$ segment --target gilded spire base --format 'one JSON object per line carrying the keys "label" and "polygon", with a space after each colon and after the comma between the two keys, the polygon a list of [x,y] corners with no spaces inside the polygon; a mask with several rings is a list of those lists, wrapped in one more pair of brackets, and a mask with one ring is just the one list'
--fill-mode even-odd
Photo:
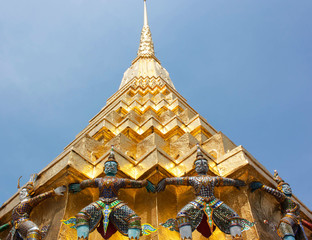
{"label": "gilded spire base", "polygon": [[155,55],[154,46],[152,39],[151,33],[150,29],[148,25],[144,25],[142,29],[140,43],[140,45],[137,54],[139,58],[141,56],[146,57],[150,57]]}

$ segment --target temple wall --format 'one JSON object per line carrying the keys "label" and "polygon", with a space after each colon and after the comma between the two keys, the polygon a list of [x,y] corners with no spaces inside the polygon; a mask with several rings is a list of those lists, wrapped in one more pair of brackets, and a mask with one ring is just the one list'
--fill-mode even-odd
{"label": "temple wall", "polygon": [[[37,186],[40,193],[47,191],[58,186],[103,176],[103,166],[108,157],[111,145],[115,145],[115,158],[119,162],[120,170],[117,176],[135,179],[148,179],[156,185],[161,178],[168,177],[177,177],[194,174],[193,163],[196,157],[196,144],[199,143],[210,168],[209,174],[245,180],[247,184],[255,180],[273,187],[275,183],[271,174],[249,153],[241,146],[237,146],[221,132],[218,132],[210,126],[206,120],[196,113],[176,91],[166,84],[149,86],[144,82],[149,79],[141,78],[133,81],[128,88],[116,93],[96,117],[92,119],[90,123],[60,155],[39,173],[40,177]],[[142,223],[150,223],[159,230],[155,233],[141,238],[152,240],[180,240],[179,233],[171,231],[161,226],[168,218],[175,218],[179,210],[190,201],[194,199],[194,194],[192,188],[188,187],[167,186],[165,192],[150,194],[144,189],[129,189],[120,191],[119,198],[127,203],[142,219]],[[271,223],[277,225],[281,217],[279,205],[273,197],[261,191],[251,193],[246,185],[239,190],[234,187],[221,187],[215,189],[215,195],[231,207],[242,217],[250,221],[256,221],[256,226],[243,233],[244,238],[250,240],[259,240],[278,239],[276,234],[269,225],[264,224],[263,220],[267,219]],[[76,231],[62,224],[61,220],[75,216],[82,208],[97,200],[99,194],[97,189],[86,189],[76,194],[67,194],[63,197],[56,196],[43,202],[33,210],[31,217],[40,227],[51,224],[46,240],[76,240]],[[0,209],[0,220],[2,224],[9,222],[12,209],[20,202],[16,193]],[[221,240],[232,239],[217,228],[209,240]],[[302,206],[302,217],[312,222],[312,212],[299,201]],[[90,236],[89,240],[99,240],[103,238],[95,230]],[[193,234],[194,239],[201,240],[205,239],[196,229]],[[110,240],[128,239],[117,232]],[[8,234],[8,230],[0,234],[2,240]],[[311,232],[307,231],[308,237],[312,239]]]}
{"label": "temple wall", "polygon": [[[147,193],[146,189],[129,189],[121,190],[119,195],[120,199],[126,202],[142,219],[142,223],[150,223],[159,230],[148,236],[144,236],[140,239],[152,240],[154,239],[165,240],[180,240],[178,232],[173,232],[159,225],[164,222],[169,218],[174,218],[182,207],[194,198],[194,194],[192,188],[183,186],[178,187],[174,186],[168,186],[164,192],[156,193]],[[232,187],[219,187],[215,189],[215,196],[217,197],[237,212],[240,216],[256,223],[254,227],[243,233],[244,239],[253,240],[266,239],[279,240],[277,235],[273,230],[271,226],[262,222],[266,219],[271,223],[277,225],[281,217],[279,204],[274,197],[262,191],[258,191],[251,193],[246,186],[239,189]],[[31,216],[34,222],[39,223],[40,229],[45,225],[51,225],[46,239],[51,240],[59,239],[64,240],[76,240],[76,231],[60,223],[62,219],[67,219],[75,215],[83,208],[92,202],[98,199],[98,189],[86,189],[76,194],[70,194],[66,193],[63,197],[59,196],[55,196],[43,202],[33,209]],[[248,182],[255,180],[260,180],[269,185],[271,184],[265,180],[262,175],[253,168],[249,167],[239,172],[239,171],[229,177],[242,179]],[[209,240],[226,240],[232,239],[223,233],[217,228]],[[98,240],[102,239],[99,233],[95,230],[90,236],[90,240]],[[116,233],[109,239],[116,240],[128,239],[119,233]],[[195,230],[192,238],[200,240],[207,239]],[[68,183],[79,181],[69,177],[66,181]],[[0,235],[0,239],[4,239],[8,232],[8,230]],[[312,239],[311,232],[306,230],[309,239]],[[158,177],[151,180],[155,183],[161,178]]]}

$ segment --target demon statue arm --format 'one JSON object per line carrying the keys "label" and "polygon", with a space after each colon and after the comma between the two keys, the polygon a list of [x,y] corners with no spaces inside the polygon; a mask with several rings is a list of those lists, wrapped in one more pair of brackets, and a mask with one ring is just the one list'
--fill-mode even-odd
{"label": "demon statue arm", "polygon": [[43,201],[53,196],[57,195],[62,196],[66,190],[66,188],[65,186],[61,186],[59,187],[58,187],[53,190],[51,190],[47,192],[41,194],[31,198],[29,201],[29,205],[31,205],[33,207],[37,205]]}
{"label": "demon statue arm", "polygon": [[12,222],[9,222],[0,226],[0,232],[2,232],[12,227]]}
{"label": "demon statue arm", "polygon": [[160,181],[159,182],[157,185],[157,189],[156,187],[157,192],[164,191],[167,185],[183,185],[187,186],[190,185],[189,182],[189,177],[175,177],[173,178],[165,178]]}
{"label": "demon statue arm", "polygon": [[29,200],[29,205],[31,205],[33,207],[37,205],[41,202],[55,195],[56,195],[54,190],[50,190],[50,191],[43,193],[34,197]]}
{"label": "demon statue arm", "polygon": [[286,197],[285,196],[282,192],[265,185],[260,182],[255,181],[250,183],[250,188],[252,192],[257,191],[255,190],[260,189],[274,196],[279,202],[283,202],[284,201]]}
{"label": "demon statue arm", "polygon": [[215,177],[215,186],[232,186],[239,187],[244,186],[247,184],[244,181],[237,179],[226,178],[218,176],[219,177]]}
{"label": "demon statue arm", "polygon": [[[124,179],[120,179],[120,182],[121,188],[139,188],[146,187],[147,191],[150,192],[155,192],[155,187],[152,183],[147,180],[141,180],[143,181],[138,180]],[[69,185],[69,191],[72,193],[76,193],[86,188],[98,188],[99,184],[98,181],[100,180],[96,179],[87,179],[89,180],[85,180],[80,183],[74,183]]]}
{"label": "demon statue arm", "polygon": [[155,187],[150,181],[146,180],[141,180],[143,181],[138,180],[126,179],[121,179],[122,183],[122,188],[140,188],[144,187],[146,188],[148,192],[155,192]]}
{"label": "demon statue arm", "polygon": [[75,183],[69,184],[69,192],[74,193],[80,192],[82,190],[86,188],[92,187],[90,188],[96,188],[98,187],[97,180],[95,179],[88,179],[86,180],[85,180],[80,183]]}

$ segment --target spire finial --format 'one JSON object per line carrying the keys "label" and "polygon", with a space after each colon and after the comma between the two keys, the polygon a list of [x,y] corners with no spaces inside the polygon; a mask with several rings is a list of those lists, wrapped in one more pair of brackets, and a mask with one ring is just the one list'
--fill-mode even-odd
{"label": "spire finial", "polygon": [[154,47],[151,34],[148,23],[147,11],[146,0],[144,0],[144,23],[143,28],[141,33],[141,37],[140,44],[138,52],[138,57],[149,57],[154,56]]}
{"label": "spire finial", "polygon": [[144,26],[148,25],[148,18],[147,11],[146,0],[144,0]]}
{"label": "spire finial", "polygon": [[[119,89],[123,87],[132,80],[136,79],[134,82],[137,84],[142,84],[146,85],[154,86],[154,79],[161,79],[161,82],[164,81],[170,85],[171,87],[175,88],[172,82],[166,69],[161,66],[161,62],[156,58],[150,29],[148,23],[147,4],[147,0],[140,0],[143,1],[144,13],[144,18],[143,16],[144,21],[142,30],[141,35],[139,47],[136,58],[132,62],[132,64],[125,72],[121,83]],[[146,82],[146,77],[152,79]]]}

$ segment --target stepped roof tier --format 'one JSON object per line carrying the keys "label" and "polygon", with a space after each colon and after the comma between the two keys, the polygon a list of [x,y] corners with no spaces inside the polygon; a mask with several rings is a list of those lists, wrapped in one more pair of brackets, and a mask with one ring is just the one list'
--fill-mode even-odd
{"label": "stepped roof tier", "polygon": [[[147,179],[155,184],[164,177],[194,175],[193,163],[196,157],[196,146],[198,142],[210,168],[210,174],[241,179],[248,182],[259,180],[270,186],[276,186],[273,175],[262,165],[242,146],[238,146],[222,133],[209,124],[207,120],[194,110],[178,92],[175,88],[166,69],[161,66],[160,61],[156,58],[147,16],[146,3],[144,0],[144,21],[138,53],[131,66],[124,74],[119,90],[107,100],[106,105],[90,120],[88,124],[64,150],[61,154],[40,172],[37,187],[37,194],[61,185],[104,176],[103,165],[110,153],[110,146],[114,144],[115,156],[120,166],[119,176],[135,179]],[[175,217],[179,209],[194,196],[189,188],[169,186],[164,193],[149,194],[143,189],[122,191],[120,197],[142,217],[142,221],[157,226],[158,230],[152,237],[157,235],[157,239],[179,239],[178,234],[157,225],[170,217]],[[216,190],[216,195],[237,211],[239,215],[251,221],[256,221],[257,225],[243,234],[246,239],[272,239],[272,234],[268,230],[266,225],[262,223],[264,218],[277,224],[280,214],[273,197],[266,195],[259,201],[260,192],[252,195],[246,187],[239,190],[228,187]],[[76,194],[68,194],[63,198],[53,198],[35,208],[32,217],[41,226],[51,224],[46,240],[65,239],[75,239],[75,231],[61,224],[60,220],[73,216],[86,205],[97,199],[98,194],[96,189],[89,189]],[[0,219],[2,223],[9,221],[11,212],[19,201],[17,192],[0,208]],[[300,204],[302,217],[310,221],[312,220],[312,212],[299,200],[294,197]],[[218,228],[210,239],[228,239]],[[95,230],[91,235],[90,239],[101,239],[99,234]],[[117,232],[111,239],[124,239]],[[194,239],[206,239],[195,233]],[[0,234],[0,238],[5,237],[5,233]],[[148,237],[142,239],[155,239]]]}

